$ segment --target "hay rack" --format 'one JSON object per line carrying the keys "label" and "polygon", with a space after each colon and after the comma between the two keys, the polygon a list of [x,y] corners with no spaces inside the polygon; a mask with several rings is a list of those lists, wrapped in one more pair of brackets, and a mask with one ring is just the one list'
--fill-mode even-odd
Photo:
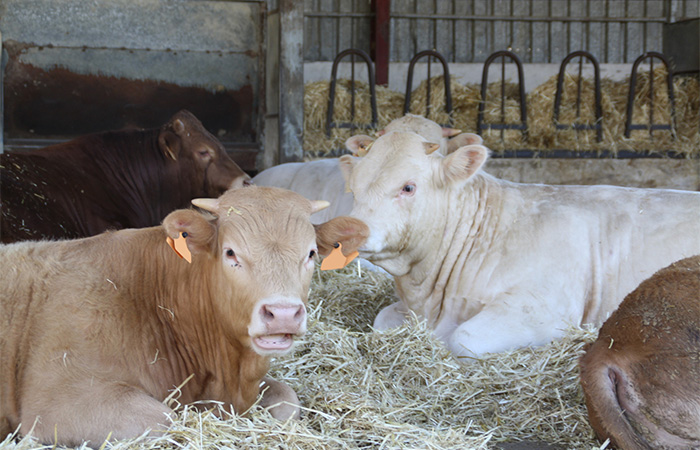
{"label": "hay rack", "polygon": [[[662,53],[654,52],[646,52],[637,58],[633,64],[630,79],[627,107],[627,113],[625,127],[625,137],[629,139],[632,130],[649,130],[649,136],[653,138],[653,132],[656,130],[667,130],[671,131],[672,138],[675,138],[675,102],[673,88],[673,75],[669,67],[668,62]],[[654,60],[657,59],[665,66],[667,75],[666,81],[670,106],[670,122],[666,123],[654,123],[654,101],[655,97],[654,84]],[[649,92],[649,114],[647,123],[632,123],[638,69],[640,64],[647,59],[649,60],[649,81],[650,85]]]}
{"label": "hay rack", "polygon": [[[359,49],[350,48],[339,53],[333,61],[330,84],[330,88],[326,121],[326,135],[329,139],[331,135],[331,128],[348,128],[352,131],[356,129],[376,129],[377,125],[377,113],[375,75],[371,59],[367,53]],[[349,55],[351,58],[351,84],[350,88],[351,96],[351,101],[350,122],[337,122],[333,121],[335,94],[337,79],[337,72],[340,61]],[[355,56],[359,56],[366,64],[368,72],[368,81],[370,93],[371,113],[371,123],[360,124],[356,121],[355,74]]]}
{"label": "hay rack", "polygon": [[[553,120],[555,128],[559,130],[566,129],[572,129],[578,132],[584,130],[595,130],[597,143],[602,141],[602,114],[601,91],[600,69],[598,61],[591,53],[584,51],[577,51],[570,54],[562,61],[557,79],[557,85],[555,94]],[[566,72],[566,67],[573,59],[579,57],[578,66],[577,93],[576,98],[576,122],[565,124],[559,121],[564,79]],[[583,62],[585,58],[593,65],[594,71],[594,99],[595,123],[578,123],[581,116],[581,99],[583,75]]]}
{"label": "hay rack", "polygon": [[450,76],[448,64],[444,56],[435,50],[425,50],[416,54],[409,63],[406,89],[403,113],[404,115],[410,112],[411,97],[415,64],[424,57],[428,57],[427,72],[425,117],[430,117],[430,113],[432,108],[431,99],[431,63],[433,57],[441,63],[443,69],[445,104],[445,111],[448,116],[449,123],[440,125],[452,128],[454,121],[452,115],[452,102]]}
{"label": "hay rack", "polygon": [[[516,54],[510,51],[504,50],[495,52],[488,57],[484,64],[481,86],[481,100],[478,105],[477,124],[477,134],[481,135],[485,129],[493,129],[500,130],[501,134],[501,140],[504,140],[504,130],[521,130],[523,137],[527,141],[527,122],[526,99],[524,81],[524,77],[522,63]],[[490,66],[497,58],[501,58],[501,91],[500,102],[501,122],[484,123],[484,112],[486,100],[488,84],[488,75]],[[507,57],[516,66],[518,77],[520,112],[520,123],[505,123],[506,109],[505,103],[506,95],[505,89],[506,83],[506,61]]]}

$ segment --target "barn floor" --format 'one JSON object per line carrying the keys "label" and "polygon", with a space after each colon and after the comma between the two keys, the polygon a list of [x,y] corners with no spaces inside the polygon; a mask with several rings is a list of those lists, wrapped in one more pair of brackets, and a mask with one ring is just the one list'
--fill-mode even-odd
{"label": "barn floor", "polygon": [[[357,273],[357,265],[338,272],[317,272],[314,276],[309,311],[309,330],[305,341],[294,354],[274,361],[271,375],[290,384],[298,394],[304,408],[301,421],[279,423],[258,407],[246,419],[225,414],[223,419],[181,408],[178,421],[164,438],[143,438],[106,444],[107,449],[202,449],[207,448],[248,449],[532,449],[582,449],[603,448],[595,440],[589,424],[578,379],[577,360],[585,343],[595,338],[595,331],[571,327],[565,339],[541,348],[521,350],[465,362],[456,361],[431,335],[424,323],[418,321],[389,332],[372,332],[370,325],[378,309],[394,301],[393,283],[388,276],[372,272]],[[0,444],[0,450],[22,450],[43,448],[30,438],[18,440],[7,439]]]}

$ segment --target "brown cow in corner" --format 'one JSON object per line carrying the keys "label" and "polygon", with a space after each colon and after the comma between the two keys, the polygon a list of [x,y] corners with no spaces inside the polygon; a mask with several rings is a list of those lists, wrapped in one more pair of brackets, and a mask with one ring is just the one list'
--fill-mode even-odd
{"label": "brown cow in corner", "polygon": [[[215,400],[242,414],[256,401],[262,380],[270,388],[264,392],[261,404],[269,407],[283,400],[290,404],[270,408],[274,417],[283,418],[298,415],[298,400],[290,387],[265,377],[270,356],[289,353],[297,337],[306,332],[306,303],[316,255],[330,253],[333,243],[340,242],[348,253],[356,249],[367,238],[367,226],[355,219],[340,217],[313,227],[309,216],[328,202],[310,202],[296,193],[276,188],[252,187],[230,190],[218,199],[194,200],[196,204],[214,213],[216,220],[192,209],[175,211],[166,217],[161,227],[115,231],[80,240],[23,242],[0,246],[3,269],[0,273],[0,439],[20,426],[20,433],[27,433],[36,421],[33,434],[44,443],[53,443],[56,431],[59,445],[77,445],[86,440],[97,446],[109,435],[115,439],[136,437],[148,429],[165,430],[171,411],[162,401],[191,374],[192,378],[181,388],[180,403]],[[191,254],[191,264],[177,255],[166,243],[166,236],[175,239],[182,233]]]}
{"label": "brown cow in corner", "polygon": [[26,240],[87,237],[112,229],[148,227],[158,225],[169,212],[189,205],[190,199],[202,197],[217,197],[229,188],[248,184],[250,178],[229,157],[221,144],[190,112],[183,110],[174,115],[165,125],[158,129],[113,131],[79,137],[70,141],[36,150],[5,153],[0,161],[0,208],[2,215],[0,234],[4,243]]}
{"label": "brown cow in corner", "polygon": [[609,438],[614,445],[622,449],[683,449],[700,448],[700,255],[679,261],[659,271],[630,293],[602,327],[596,340],[580,360],[581,380],[592,426],[601,441]]}

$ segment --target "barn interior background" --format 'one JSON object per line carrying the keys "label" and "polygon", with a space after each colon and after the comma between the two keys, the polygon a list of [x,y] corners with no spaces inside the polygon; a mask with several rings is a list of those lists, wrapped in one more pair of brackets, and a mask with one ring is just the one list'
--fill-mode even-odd
{"label": "barn interior background", "polygon": [[[377,128],[402,115],[407,94],[411,95],[409,110],[467,131],[480,131],[495,154],[487,170],[511,180],[562,183],[606,183],[698,189],[699,106],[697,77],[700,6],[698,0],[311,0],[226,1],[172,0],[0,0],[0,31],[2,35],[3,149],[12,150],[41,146],[80,134],[129,126],[151,127],[163,123],[177,108],[190,108],[219,139],[242,167],[252,173],[281,162],[337,154],[345,138],[359,129],[326,129],[332,61],[345,49],[358,49],[371,57],[376,82]],[[333,121],[372,124],[367,69],[360,57],[352,56],[339,60]],[[660,52],[670,64],[675,108],[671,108],[664,66],[659,59],[647,58],[639,66],[631,122],[669,124],[673,129],[633,130],[626,134],[629,81],[634,60],[649,52]],[[562,61],[575,51],[584,51],[597,60],[601,81],[600,115],[596,116],[594,65],[588,58],[573,58],[565,69],[557,128],[553,119],[557,77]],[[416,60],[408,86],[410,60],[428,49],[443,57],[450,75],[451,113],[445,113],[444,68],[435,56]],[[522,81],[511,58],[494,58],[487,73],[481,128],[477,123],[485,63],[498,51],[508,51],[522,63]],[[601,139],[589,128],[597,123],[601,128]],[[519,88],[525,92],[522,117]],[[654,77],[649,77],[650,63],[654,64]]]}
{"label": "barn interior background", "polygon": [[[338,53],[353,47],[370,55],[377,84],[377,128],[402,115],[407,91],[411,94],[410,111],[423,114],[430,85],[432,119],[476,132],[484,64],[493,53],[507,49],[523,62],[528,131],[488,129],[483,134],[495,153],[486,170],[514,181],[566,183],[603,183],[698,190],[700,183],[698,94],[700,0],[275,0],[261,1],[173,0],[0,0],[0,32],[2,36],[0,151],[21,151],[86,133],[129,126],[157,127],[179,109],[188,108],[221,140],[238,164],[251,173],[281,162],[332,155],[350,130],[325,131],[332,64]],[[271,374],[296,389],[306,410],[300,422],[278,423],[258,408],[248,417],[216,417],[186,409],[170,434],[159,440],[139,439],[109,446],[115,448],[507,448],[503,441],[534,440],[560,444],[561,448],[598,448],[589,426],[578,382],[576,358],[594,331],[575,329],[566,339],[538,349],[523,349],[460,366],[420,322],[380,335],[368,331],[377,310],[395,300],[390,278],[365,273],[358,279],[352,267],[339,276],[316,274],[311,299],[308,341],[298,353],[275,362]],[[676,132],[635,130],[629,139],[624,136],[629,79],[634,61],[647,52],[662,52],[671,64],[677,124]],[[588,51],[601,64],[602,142],[596,141],[596,130],[555,130],[553,120],[555,80],[562,62],[572,51]],[[592,63],[584,60],[578,77],[578,59],[573,59],[566,76],[560,123],[594,124]],[[520,121],[518,77],[513,64],[496,59],[488,75],[485,123],[498,123],[503,92],[507,123]],[[347,60],[339,63],[335,121],[350,121],[353,72],[356,82],[356,126],[371,122],[367,69],[358,56],[355,71]],[[650,78],[646,61],[637,80],[640,122],[654,109],[656,123],[669,122],[669,101],[663,72]],[[443,66],[435,61],[419,60],[408,88],[408,67],[414,55],[433,49],[448,62],[453,115],[444,114]],[[38,448],[37,442],[11,436],[0,442],[2,450]],[[577,120],[575,93],[581,80],[583,96]],[[647,93],[656,92],[653,109]]]}

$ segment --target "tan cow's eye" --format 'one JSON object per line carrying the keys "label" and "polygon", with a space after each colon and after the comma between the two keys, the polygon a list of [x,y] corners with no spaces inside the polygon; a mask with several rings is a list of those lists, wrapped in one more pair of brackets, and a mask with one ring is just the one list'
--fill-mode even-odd
{"label": "tan cow's eye", "polygon": [[232,249],[228,249],[226,252],[227,257],[231,258],[235,257],[235,253]]}

